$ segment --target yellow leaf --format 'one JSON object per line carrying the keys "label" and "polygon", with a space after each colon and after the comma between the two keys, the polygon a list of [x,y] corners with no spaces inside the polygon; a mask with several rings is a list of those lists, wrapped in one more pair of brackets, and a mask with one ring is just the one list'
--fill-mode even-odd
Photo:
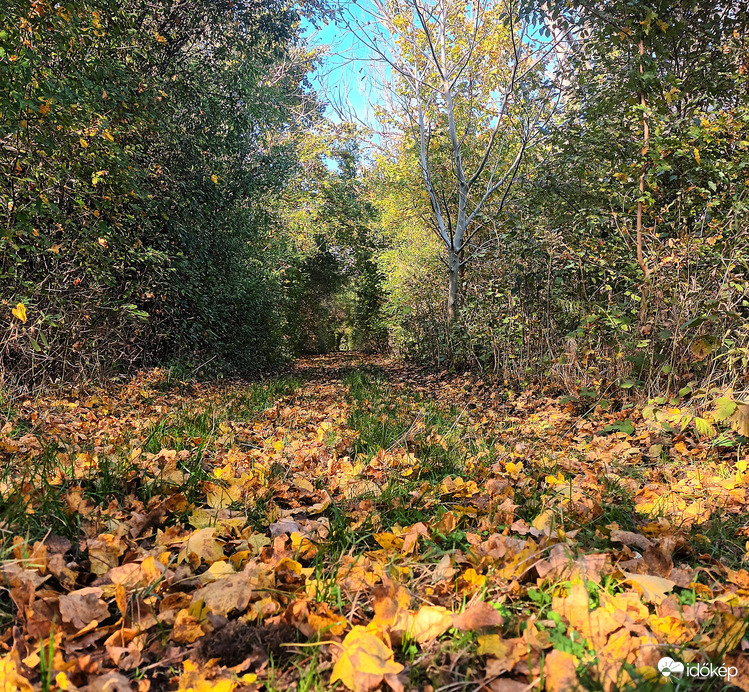
{"label": "yellow leaf", "polygon": [[698,149],[696,148],[694,148],[694,157],[698,164],[700,164],[700,154]]}
{"label": "yellow leaf", "polygon": [[402,665],[393,660],[394,653],[386,644],[365,627],[357,626],[351,630],[342,643],[343,653],[336,663],[331,676],[331,684],[340,681],[349,689],[358,692],[363,692],[377,688],[386,675],[398,675],[403,669]]}
{"label": "yellow leaf", "polygon": [[188,609],[182,609],[177,613],[170,638],[179,644],[185,644],[192,643],[205,634],[199,623],[198,619],[189,613]]}
{"label": "yellow leaf", "polygon": [[189,661],[184,661],[184,671],[179,680],[178,692],[232,692],[238,687],[238,682],[227,678],[214,678],[207,680],[202,672],[199,671],[193,662]]}
{"label": "yellow leaf", "polygon": [[486,581],[486,576],[478,574],[475,569],[469,568],[460,576],[460,591],[472,591],[483,587]]}
{"label": "yellow leaf", "polygon": [[33,692],[34,689],[27,679],[18,673],[15,661],[12,659],[10,654],[0,658],[0,690],[13,690],[19,692]]}
{"label": "yellow leaf", "polygon": [[19,302],[16,307],[12,309],[12,314],[23,323],[27,323],[27,316],[26,309],[24,304]]}
{"label": "yellow leaf", "polygon": [[674,581],[651,575],[634,574],[627,572],[623,573],[627,580],[635,585],[642,595],[645,600],[657,604],[661,603],[666,597],[666,593],[671,592],[676,585]]}
{"label": "yellow leaf", "polygon": [[211,179],[215,185],[216,184],[218,183],[218,178],[216,175],[212,175],[211,178]]}
{"label": "yellow leaf", "polygon": [[323,602],[317,605],[316,611],[309,612],[308,619],[308,624],[318,632],[328,632],[333,635],[339,636],[343,634],[346,628],[347,622],[345,618],[334,613],[326,603]]}
{"label": "yellow leaf", "polygon": [[75,692],[78,688],[70,682],[67,676],[64,672],[59,672],[56,677],[55,681],[60,690],[62,690],[65,692]]}
{"label": "yellow leaf", "polygon": [[292,559],[286,557],[281,559],[275,569],[276,572],[283,571],[290,571],[300,575],[302,574],[302,565],[298,562]]}
{"label": "yellow leaf", "polygon": [[497,634],[490,634],[477,637],[478,644],[477,655],[491,655],[500,658],[504,658],[510,653],[513,647],[507,643]]}
{"label": "yellow leaf", "polygon": [[454,614],[441,606],[422,606],[416,614],[412,616],[410,624],[408,628],[408,632],[411,637],[421,644],[435,639],[445,632],[453,624]]}
{"label": "yellow leaf", "polygon": [[540,513],[533,521],[531,525],[532,527],[542,533],[550,535],[555,516],[553,510],[547,509]]}
{"label": "yellow leaf", "polygon": [[403,547],[404,539],[390,532],[386,532],[375,534],[373,536],[376,542],[386,550],[399,550]]}
{"label": "yellow leaf", "polygon": [[110,142],[114,142],[115,140],[114,136],[113,136],[109,130],[104,130],[102,133],[102,137],[106,140]]}
{"label": "yellow leaf", "polygon": [[714,632],[711,641],[703,648],[707,652],[714,652],[718,651],[728,653],[732,651],[741,644],[749,625],[744,618],[738,618],[730,613],[723,613],[722,620]]}
{"label": "yellow leaf", "polygon": [[208,564],[221,560],[225,557],[221,545],[216,541],[215,536],[216,530],[212,527],[206,527],[195,532],[187,539],[184,546],[179,554],[178,561],[181,562],[188,560],[196,566],[202,561]]}
{"label": "yellow leaf", "polygon": [[89,145],[87,141],[83,138],[80,138],[79,140],[80,144],[83,148],[87,148]]}
{"label": "yellow leaf", "polygon": [[144,584],[149,586],[160,580],[166,569],[164,565],[161,561],[157,562],[153,556],[147,556],[140,565],[140,570]]}
{"label": "yellow leaf", "polygon": [[317,550],[317,546],[309,539],[296,532],[292,532],[291,536],[292,550],[304,559],[311,559],[315,557]]}
{"label": "yellow leaf", "polygon": [[514,478],[518,477],[523,470],[523,462],[514,463],[516,462],[507,462],[505,466],[507,473]]}
{"label": "yellow leaf", "polygon": [[293,484],[298,488],[305,491],[314,493],[315,489],[312,483],[307,479],[300,475],[293,478]]}
{"label": "yellow leaf", "polygon": [[693,638],[694,634],[690,629],[686,621],[681,618],[673,616],[665,616],[661,617],[653,616],[648,619],[648,625],[654,634],[658,635],[659,640],[664,640],[668,643],[674,645],[685,643],[689,641]]}

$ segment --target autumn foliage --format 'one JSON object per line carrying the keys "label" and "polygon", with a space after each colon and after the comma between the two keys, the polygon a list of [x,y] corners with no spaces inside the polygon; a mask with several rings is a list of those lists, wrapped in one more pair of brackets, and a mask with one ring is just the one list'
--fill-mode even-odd
{"label": "autumn foliage", "polygon": [[720,450],[696,432],[673,432],[638,408],[587,413],[536,390],[516,391],[499,382],[424,374],[384,360],[349,358],[306,360],[286,379],[215,386],[169,380],[165,371],[148,372],[123,385],[84,395],[73,391],[20,402],[0,435],[0,451],[7,466],[1,485],[4,541],[0,678],[6,689],[115,690],[389,689],[432,689],[466,682],[485,690],[548,689],[664,689],[658,659],[721,663],[736,671],[730,683],[748,689],[747,631],[747,459]]}

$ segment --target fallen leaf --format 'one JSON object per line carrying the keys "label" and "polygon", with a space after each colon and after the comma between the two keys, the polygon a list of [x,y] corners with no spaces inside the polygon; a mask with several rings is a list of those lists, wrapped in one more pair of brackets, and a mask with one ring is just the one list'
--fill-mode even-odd
{"label": "fallen leaf", "polygon": [[544,663],[544,682],[546,692],[566,692],[569,690],[574,690],[578,685],[578,680],[576,672],[576,667],[578,663],[578,659],[572,654],[554,648],[545,658]]}
{"label": "fallen leaf", "polygon": [[382,683],[385,676],[398,675],[403,669],[402,665],[394,661],[393,651],[380,639],[372,632],[361,626],[355,626],[346,637],[342,644],[342,654],[334,666],[330,680],[332,684],[340,680],[346,687],[355,692],[366,692],[376,689]]}
{"label": "fallen leaf", "polygon": [[633,584],[642,595],[646,601],[657,604],[661,603],[669,592],[677,585],[674,582],[657,576],[634,574],[627,572],[622,572],[627,581]]}
{"label": "fallen leaf", "polygon": [[491,604],[484,601],[478,601],[453,618],[452,626],[462,631],[466,631],[479,629],[487,627],[500,626],[504,623],[501,615]]}
{"label": "fallen leaf", "polygon": [[196,566],[203,562],[210,564],[225,558],[222,546],[215,538],[216,533],[216,529],[212,527],[207,527],[196,531],[188,538],[179,554],[178,560],[182,562],[189,560],[192,565]]}
{"label": "fallen leaf", "polygon": [[0,690],[11,692],[34,692],[34,688],[28,680],[18,672],[17,663],[13,660],[12,654],[8,654],[0,658]]}
{"label": "fallen leaf", "polygon": [[422,644],[437,638],[453,625],[454,614],[441,606],[425,606],[421,607],[417,613],[411,617],[407,631],[409,636]]}
{"label": "fallen leaf", "polygon": [[193,596],[193,602],[202,601],[207,609],[217,615],[227,616],[232,611],[242,612],[246,609],[253,594],[252,581],[248,572],[242,572],[222,577],[204,586],[196,591]]}
{"label": "fallen leaf", "polygon": [[107,605],[101,598],[103,591],[100,587],[87,587],[59,597],[59,608],[63,621],[71,623],[75,628],[80,630],[95,621],[100,622],[109,617],[109,610]]}

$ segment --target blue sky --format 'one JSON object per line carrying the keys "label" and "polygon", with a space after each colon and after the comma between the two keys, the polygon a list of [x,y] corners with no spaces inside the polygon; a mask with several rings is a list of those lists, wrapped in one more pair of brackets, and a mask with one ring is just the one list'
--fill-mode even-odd
{"label": "blue sky", "polygon": [[[374,122],[370,103],[379,101],[373,92],[373,88],[366,78],[370,65],[368,52],[354,36],[344,28],[331,23],[316,30],[309,22],[304,22],[305,35],[312,46],[327,46],[327,53],[320,67],[311,77],[311,81],[315,88],[327,99],[347,103],[360,119],[366,122]],[[329,109],[328,115],[334,120],[339,120],[333,109]]]}

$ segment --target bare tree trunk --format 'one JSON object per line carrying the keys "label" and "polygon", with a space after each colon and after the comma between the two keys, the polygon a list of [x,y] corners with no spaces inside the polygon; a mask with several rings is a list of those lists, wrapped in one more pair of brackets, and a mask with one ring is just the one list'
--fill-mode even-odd
{"label": "bare tree trunk", "polygon": [[449,251],[448,262],[448,290],[447,313],[447,322],[448,332],[452,332],[459,315],[460,305],[461,272],[460,263],[460,254],[451,248]]}
{"label": "bare tree trunk", "polygon": [[[387,69],[389,83],[418,146],[418,160],[433,215],[433,225],[448,258],[447,328],[450,332],[457,326],[463,285],[461,269],[476,257],[471,246],[489,214],[498,215],[504,206],[527,149],[543,139],[544,127],[556,110],[555,90],[549,86],[545,99],[529,98],[521,85],[527,83],[536,94],[539,70],[570,33],[559,29],[551,41],[538,46],[528,38],[529,25],[519,14],[519,4],[514,0],[398,0],[369,0],[347,4],[357,10],[346,9],[346,22],[353,33]],[[451,176],[446,179],[438,173],[443,137],[447,139],[452,165]],[[507,65],[495,73],[492,65]],[[486,209],[493,198],[497,200],[490,210]],[[484,92],[488,79],[491,87]]]}

